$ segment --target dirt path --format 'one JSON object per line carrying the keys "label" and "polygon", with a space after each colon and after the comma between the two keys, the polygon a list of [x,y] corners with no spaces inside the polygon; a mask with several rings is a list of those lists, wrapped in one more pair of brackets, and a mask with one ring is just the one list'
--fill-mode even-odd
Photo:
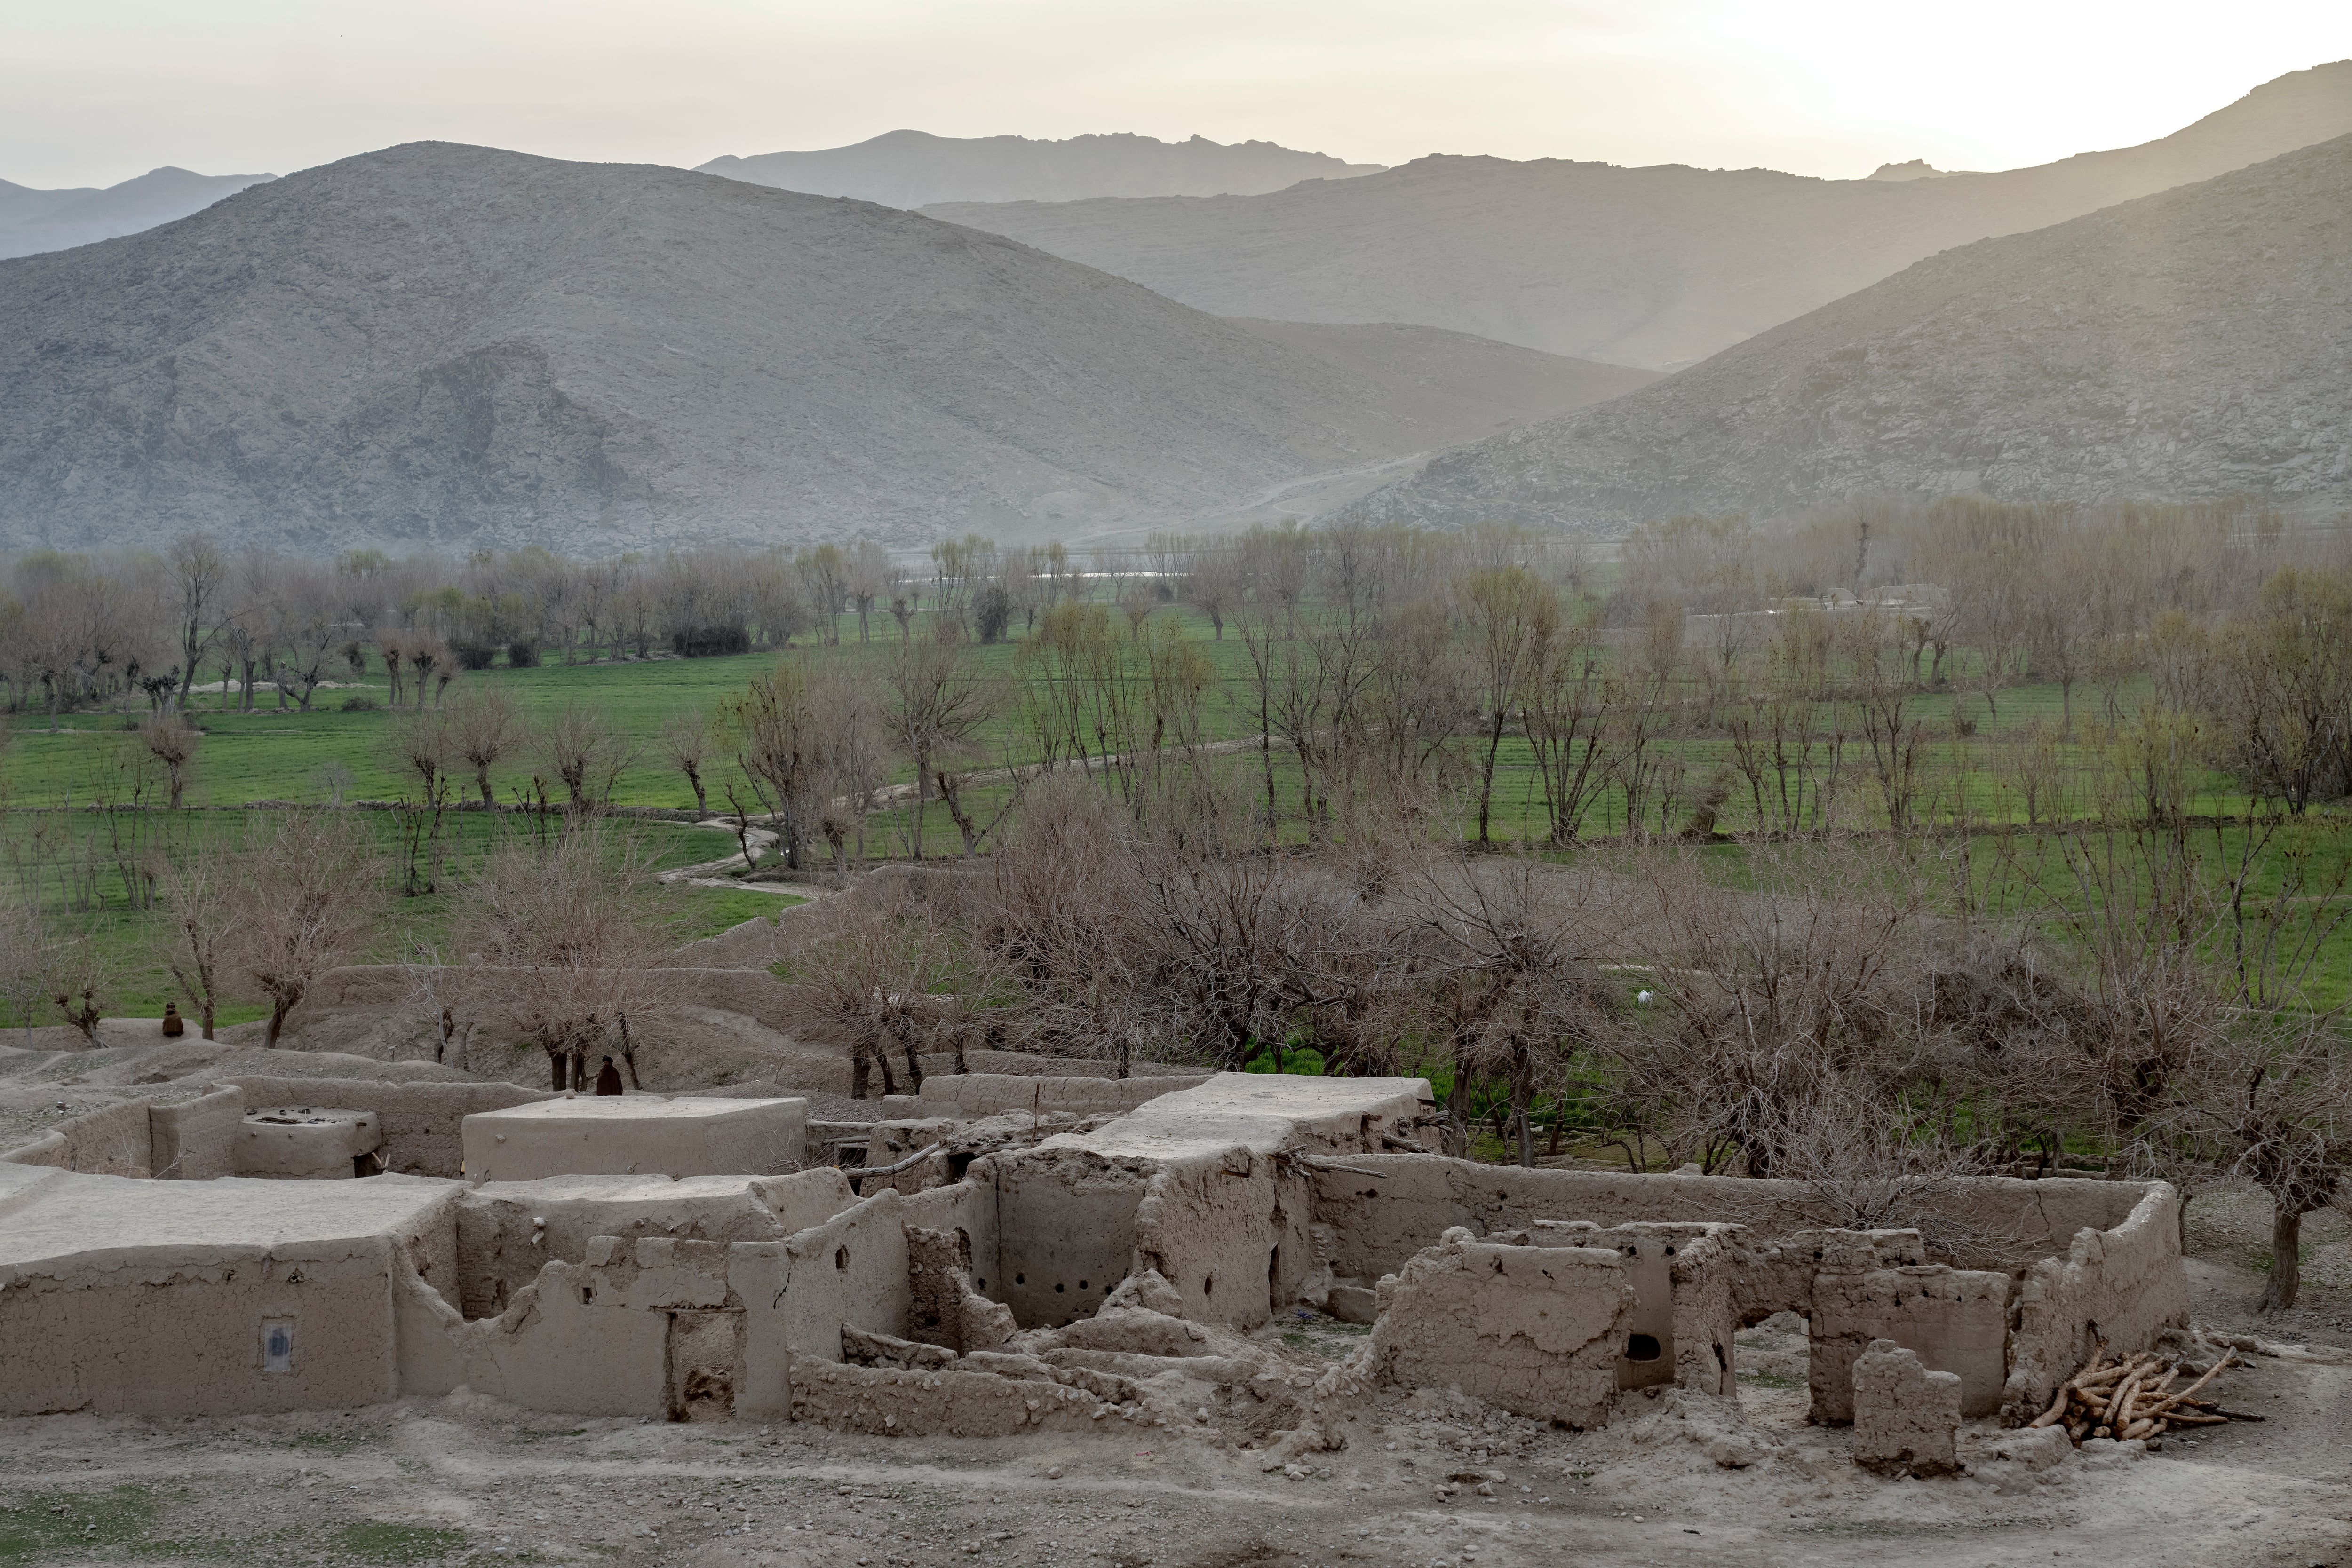
{"label": "dirt path", "polygon": [[[1645,1416],[1638,1397],[1610,1432],[1570,1435],[1516,1419],[1471,1416],[1444,1396],[1389,1396],[1360,1409],[1346,1451],[1316,1457],[1301,1479],[1262,1471],[1255,1455],[1175,1431],[982,1441],[865,1438],[787,1425],[667,1425],[531,1414],[467,1395],[345,1413],[185,1421],[63,1416],[0,1423],[0,1560],[67,1563],[564,1562],[793,1568],[1065,1564],[1072,1568],[1331,1568],[1403,1563],[1456,1568],[1652,1565],[2021,1564],[2070,1557],[2115,1564],[2284,1568],[2338,1562],[2352,1545],[2342,1437],[2352,1371],[2272,1366],[2249,1374],[2231,1399],[2264,1406],[2274,1418],[2143,1460],[2071,1461],[2038,1480],[2001,1463],[1953,1481],[1890,1483],[1854,1469],[1842,1431],[1801,1427],[1744,1469],[1725,1469],[1675,1433],[1670,1400]],[[1471,1471],[1495,1477],[1495,1497],[1440,1501],[1435,1483]]]}

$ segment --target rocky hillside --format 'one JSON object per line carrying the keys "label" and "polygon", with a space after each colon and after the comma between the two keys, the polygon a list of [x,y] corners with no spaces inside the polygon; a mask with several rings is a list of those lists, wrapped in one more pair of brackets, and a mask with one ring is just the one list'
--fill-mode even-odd
{"label": "rocky hillside", "polygon": [[1361,179],[1308,183],[1256,196],[932,207],[933,215],[1013,236],[1217,313],[1311,321],[1391,320],[1435,325],[1568,355],[1665,369],[1683,366],[1885,277],[1926,256],[1984,237],[2034,229],[2352,131],[2352,60],[2283,77],[2181,131],[2147,144],[2012,172],[1895,180],[1823,181],[1775,172],[1465,157],[1433,157]]}
{"label": "rocky hillside", "polygon": [[1612,534],[1642,520],[1690,513],[1786,517],[1864,493],[1928,497],[1974,489],[2002,499],[2251,498],[2311,513],[2352,507],[2352,135],[2042,230],[1956,248],[1612,403],[1436,458],[1414,480],[1373,495],[1365,515],[1445,524],[1503,517]]}
{"label": "rocky hillside", "polygon": [[268,174],[206,176],[167,166],[107,188],[32,189],[0,181],[0,258],[66,248],[134,233],[187,215],[247,187],[273,178]]}
{"label": "rocky hillside", "polygon": [[260,185],[176,224],[91,247],[0,263],[0,546],[151,542],[194,527],[300,550],[538,543],[583,554],[696,539],[793,540],[859,531],[913,544],[944,530],[1080,535],[1097,526],[1213,521],[1318,474],[1349,473],[1366,489],[1394,462],[1627,389],[1626,374],[1438,331],[1359,343],[1350,333],[1270,334],[1183,308],[1132,284],[1007,241],[886,207],[764,188],[674,169],[563,162],[431,142],[375,152]]}
{"label": "rocky hillside", "polygon": [[909,208],[942,202],[1068,201],[1096,197],[1194,196],[1270,192],[1309,179],[1344,179],[1378,172],[1381,164],[1351,164],[1326,154],[1296,151],[1261,141],[1224,145],[1196,136],[1177,144],[1133,134],[1088,135],[1053,141],[1010,136],[961,139],[901,129],[845,148],[719,158],[698,167],[704,172],[819,194],[840,195]]}

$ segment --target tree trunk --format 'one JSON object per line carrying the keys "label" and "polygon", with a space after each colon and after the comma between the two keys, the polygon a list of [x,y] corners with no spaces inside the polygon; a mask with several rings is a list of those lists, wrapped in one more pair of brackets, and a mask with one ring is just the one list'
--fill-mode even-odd
{"label": "tree trunk", "polygon": [[1446,1155],[1455,1158],[1467,1158],[1469,1147],[1469,1118],[1470,1071],[1463,1054],[1457,1051],[1452,1084],[1447,1102],[1448,1128],[1446,1137]]}
{"label": "tree trunk", "polygon": [[560,1049],[551,1049],[550,1052],[552,1091],[562,1092],[567,1086],[568,1062],[564,1054]]}
{"label": "tree trunk", "polygon": [[2300,1277],[2300,1236],[2303,1215],[2284,1202],[2274,1199],[2272,1249],[2272,1266],[2259,1310],[2266,1314],[2291,1308],[2298,1298]]}
{"label": "tree trunk", "polygon": [[277,1050],[285,1019],[299,1000],[299,997],[274,999],[272,1014],[267,1024],[263,1050]]}
{"label": "tree trunk", "polygon": [[863,1045],[853,1047],[851,1097],[855,1100],[863,1100],[868,1097],[870,1083],[870,1070],[866,1050]]}
{"label": "tree trunk", "polygon": [[1492,789],[1506,719],[1505,711],[1498,707],[1495,712],[1488,749],[1483,770],[1479,804],[1477,841],[1482,848],[1490,844],[1489,825]]}
{"label": "tree trunk", "polygon": [[631,1089],[635,1092],[644,1091],[635,1062],[633,1040],[627,1019],[625,1014],[618,1020],[622,1054],[628,1075]]}
{"label": "tree trunk", "polygon": [[1531,1052],[1524,1046],[1515,1048],[1511,1092],[1513,1118],[1516,1124],[1518,1165],[1523,1168],[1532,1168],[1534,1164],[1531,1115],[1533,1061]]}

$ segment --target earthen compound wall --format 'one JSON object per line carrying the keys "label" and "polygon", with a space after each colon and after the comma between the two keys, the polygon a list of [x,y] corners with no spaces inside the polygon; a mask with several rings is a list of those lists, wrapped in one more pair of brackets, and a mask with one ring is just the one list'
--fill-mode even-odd
{"label": "earthen compound wall", "polygon": [[2026,1270],[2017,1290],[2009,1372],[2001,1400],[2005,1419],[2029,1419],[2048,1405],[2061,1383],[2086,1362],[2098,1341],[2116,1353],[2147,1348],[2163,1329],[2187,1321],[2187,1285],[2179,1253],[2179,1195],[2168,1183],[2132,1184],[2137,1200],[2122,1223],[2104,1229],[2085,1227],[2074,1233],[2063,1256],[2045,1258]]}
{"label": "earthen compound wall", "polygon": [[221,1081],[243,1091],[247,1106],[310,1106],[322,1109],[374,1111],[380,1115],[384,1142],[381,1152],[388,1172],[456,1179],[461,1175],[463,1161],[462,1122],[468,1114],[555,1098],[552,1093],[502,1082],[415,1082],[358,1079],[301,1079],[238,1074]]}

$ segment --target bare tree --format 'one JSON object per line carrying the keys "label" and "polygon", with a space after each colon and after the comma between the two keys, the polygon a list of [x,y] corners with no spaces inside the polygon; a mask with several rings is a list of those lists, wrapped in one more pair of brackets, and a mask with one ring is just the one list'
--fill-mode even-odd
{"label": "bare tree", "polygon": [[37,1012],[52,992],[51,977],[56,966],[58,948],[31,902],[12,900],[0,904],[0,994],[28,1039]]}
{"label": "bare tree", "polygon": [[970,655],[950,621],[940,622],[940,635],[919,643],[905,641],[888,655],[886,678],[888,697],[881,719],[895,744],[914,763],[917,778],[917,800],[913,814],[912,852],[915,860],[922,859],[925,808],[930,798],[937,761],[942,755],[967,742],[992,716],[986,687],[971,666]]}
{"label": "bare tree", "polygon": [[230,563],[210,535],[199,532],[183,536],[169,548],[165,556],[170,580],[177,598],[175,627],[181,653],[181,706],[185,708],[198,667],[212,646],[230,572]]}
{"label": "bare tree", "polygon": [[457,891],[457,938],[496,996],[498,1013],[548,1058],[553,1088],[587,1088],[590,1053],[616,1041],[634,1087],[639,1087],[633,1031],[674,1007],[680,998],[682,977],[660,967],[671,943],[657,915],[650,854],[634,841],[608,831],[598,818],[572,817],[551,839],[517,838],[499,846]]}
{"label": "bare tree", "polygon": [[629,737],[615,728],[601,712],[575,699],[563,704],[541,727],[538,738],[539,757],[546,771],[564,787],[569,809],[576,813],[608,805],[622,772],[635,759],[635,747]]}
{"label": "bare tree", "polygon": [[489,772],[497,763],[517,747],[523,730],[520,704],[509,691],[495,687],[474,687],[464,691],[446,709],[445,721],[450,749],[472,769],[481,803],[487,809],[496,802]]}
{"label": "bare tree", "polygon": [[209,841],[191,846],[185,853],[167,861],[161,877],[162,900],[170,922],[171,941],[166,962],[175,980],[196,1011],[202,1039],[214,1040],[217,1013],[232,984],[236,936],[232,925],[241,915],[244,902],[236,892],[243,870],[221,845]]}
{"label": "bare tree", "polygon": [[223,955],[234,988],[257,996],[270,1009],[263,1048],[275,1050],[288,1017],[328,970],[352,960],[373,936],[384,905],[385,867],[366,822],[345,813],[295,810],[268,814],[251,829],[230,895]]}
{"label": "bare tree", "polygon": [[140,744],[163,770],[169,796],[169,809],[178,810],[203,737],[202,733],[189,725],[177,714],[161,714],[151,716],[138,730]]}
{"label": "bare tree", "polygon": [[660,738],[662,754],[687,780],[695,797],[697,812],[707,814],[709,809],[703,775],[715,738],[709,715],[698,708],[675,714],[665,723]]}

